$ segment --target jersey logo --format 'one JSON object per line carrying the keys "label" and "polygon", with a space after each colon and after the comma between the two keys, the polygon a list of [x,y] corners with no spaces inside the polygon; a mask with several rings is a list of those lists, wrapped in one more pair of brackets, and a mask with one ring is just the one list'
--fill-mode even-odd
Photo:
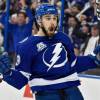
{"label": "jersey logo", "polygon": [[[68,60],[67,56],[67,52],[62,44],[63,43],[57,43],[53,45],[52,45],[50,48],[46,49],[43,55],[43,61],[46,66],[48,66],[48,70],[46,71],[48,71],[52,68],[54,68],[63,67],[66,63]],[[49,58],[46,57],[47,55],[48,57]]]}
{"label": "jersey logo", "polygon": [[43,49],[47,47],[46,44],[45,44],[42,42],[41,42],[37,44],[37,49],[38,51],[42,51]]}

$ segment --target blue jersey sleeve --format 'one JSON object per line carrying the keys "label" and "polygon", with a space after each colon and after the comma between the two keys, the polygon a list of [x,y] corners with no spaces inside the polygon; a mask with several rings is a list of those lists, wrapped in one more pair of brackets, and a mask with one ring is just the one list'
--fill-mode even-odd
{"label": "blue jersey sleeve", "polygon": [[[31,50],[32,52],[31,48],[29,44],[21,45],[19,44],[17,47],[17,52],[16,50],[17,54],[17,59],[16,66],[16,70],[21,71],[28,73],[31,73],[31,67],[30,67],[32,63],[32,54]],[[27,40],[26,39],[26,41],[27,41]],[[23,42],[23,41],[22,40],[22,42]]]}
{"label": "blue jersey sleeve", "polygon": [[79,73],[87,70],[90,69],[96,68],[97,66],[94,61],[90,56],[80,56],[78,57],[77,58],[77,62],[75,66],[76,66],[76,71]]}
{"label": "blue jersey sleeve", "polygon": [[15,70],[12,70],[11,74],[9,75],[7,75],[3,76],[3,80],[9,84],[10,85],[16,88],[16,89],[20,89],[27,84],[28,80],[27,78],[23,76],[24,75],[19,72],[20,71]]}
{"label": "blue jersey sleeve", "polygon": [[31,56],[29,55],[31,55],[28,51],[27,47],[25,48],[22,47],[24,46],[18,46],[17,53],[17,60],[15,69],[13,69],[11,75],[7,76],[4,76],[4,81],[5,81],[9,84],[18,89],[20,89],[25,85],[27,84],[29,79],[31,75],[31,66],[30,68],[31,64]]}

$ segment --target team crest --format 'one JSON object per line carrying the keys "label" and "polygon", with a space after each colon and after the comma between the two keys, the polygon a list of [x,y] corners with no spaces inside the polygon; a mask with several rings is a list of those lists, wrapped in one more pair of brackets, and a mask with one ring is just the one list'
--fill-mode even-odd
{"label": "team crest", "polygon": [[47,47],[46,44],[45,44],[42,42],[41,42],[37,44],[37,49],[38,51],[42,51],[43,49]]}
{"label": "team crest", "polygon": [[48,67],[48,71],[47,69],[48,72],[51,68],[56,68],[63,67],[67,62],[68,61],[67,52],[65,49],[65,47],[61,44],[63,43],[57,43],[51,46],[45,50],[43,56],[43,60],[44,64]]}

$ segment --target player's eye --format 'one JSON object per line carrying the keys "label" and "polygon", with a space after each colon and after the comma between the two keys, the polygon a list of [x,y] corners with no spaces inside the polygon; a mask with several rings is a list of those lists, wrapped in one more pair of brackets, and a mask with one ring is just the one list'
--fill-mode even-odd
{"label": "player's eye", "polygon": [[53,20],[57,20],[57,17],[54,17]]}
{"label": "player's eye", "polygon": [[50,20],[52,18],[48,17],[47,16],[46,20]]}

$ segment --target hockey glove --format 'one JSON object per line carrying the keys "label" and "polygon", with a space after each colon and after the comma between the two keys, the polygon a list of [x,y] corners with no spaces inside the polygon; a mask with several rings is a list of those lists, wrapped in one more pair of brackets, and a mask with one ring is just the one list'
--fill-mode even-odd
{"label": "hockey glove", "polygon": [[0,55],[0,73],[4,75],[9,75],[11,73],[11,69],[9,68],[11,68],[11,64],[10,59],[7,53]]}
{"label": "hockey glove", "polygon": [[100,45],[98,45],[94,50],[94,55],[90,55],[91,58],[93,59],[97,66],[100,66]]}

